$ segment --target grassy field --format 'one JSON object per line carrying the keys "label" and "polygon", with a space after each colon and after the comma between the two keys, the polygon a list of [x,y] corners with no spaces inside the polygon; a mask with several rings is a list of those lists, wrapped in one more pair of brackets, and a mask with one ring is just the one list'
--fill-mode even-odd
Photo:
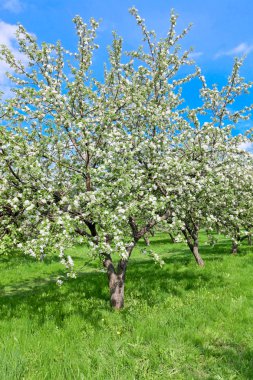
{"label": "grassy field", "polygon": [[205,268],[198,268],[185,244],[170,244],[168,237],[162,233],[152,239],[153,248],[165,260],[165,265],[161,268],[139,252],[134,255],[127,271],[125,309],[119,313],[110,309],[106,275],[100,269],[98,264],[82,257],[86,249],[81,247],[72,250],[79,275],[76,280],[71,280],[59,289],[53,280],[63,271],[55,256],[40,264],[29,257],[0,258],[0,380],[31,379],[68,379],[130,380],[135,379],[217,379],[253,379],[253,248],[243,246],[239,255],[235,257],[229,254],[230,243],[223,239],[213,248],[202,244],[201,251],[206,264]]}

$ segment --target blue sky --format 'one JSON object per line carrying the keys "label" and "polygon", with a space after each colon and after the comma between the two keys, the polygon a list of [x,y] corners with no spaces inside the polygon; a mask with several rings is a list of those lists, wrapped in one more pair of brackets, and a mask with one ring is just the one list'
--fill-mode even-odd
{"label": "blue sky", "polygon": [[[7,43],[10,47],[14,45],[13,36],[17,22],[23,23],[27,30],[37,35],[39,41],[53,42],[60,39],[66,48],[71,49],[75,46],[75,35],[71,19],[77,14],[81,15],[87,22],[90,17],[103,20],[99,30],[98,39],[101,49],[96,58],[94,69],[97,75],[101,73],[106,53],[106,46],[111,42],[111,31],[116,30],[124,39],[126,48],[131,49],[137,46],[140,41],[140,34],[132,17],[128,12],[128,7],[136,6],[149,27],[156,30],[159,36],[164,36],[168,28],[170,9],[174,8],[179,15],[178,30],[182,29],[192,22],[193,26],[191,31],[183,43],[185,48],[192,46],[195,52],[195,60],[201,67],[209,83],[223,84],[232,67],[233,57],[248,53],[242,72],[246,79],[253,80],[253,0],[164,0],[70,0],[0,0],[0,43]],[[195,90],[197,84],[193,84],[187,91],[187,99],[193,106],[196,101]],[[1,63],[0,68],[0,80],[4,87],[5,80],[3,74],[5,67]],[[249,99],[243,98],[242,102],[253,102],[252,94]]]}

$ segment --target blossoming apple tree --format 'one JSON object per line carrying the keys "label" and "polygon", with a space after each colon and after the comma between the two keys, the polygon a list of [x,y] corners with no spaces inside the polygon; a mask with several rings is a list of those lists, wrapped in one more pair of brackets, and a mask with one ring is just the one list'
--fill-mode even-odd
{"label": "blossoming apple tree", "polygon": [[[97,46],[94,41],[98,24],[92,18],[89,29],[79,16],[74,19],[78,40],[77,53],[71,53],[63,49],[60,43],[38,45],[35,37],[27,33],[21,25],[17,30],[17,40],[23,55],[27,57],[26,66],[16,59],[7,47],[2,47],[1,56],[10,66],[9,78],[14,84],[14,96],[4,103],[4,130],[8,137],[8,144],[1,147],[1,158],[6,179],[2,189],[2,195],[17,191],[18,195],[9,200],[11,210],[19,210],[20,223],[15,227],[21,239],[13,239],[13,244],[35,256],[43,254],[53,247],[59,249],[62,262],[70,269],[70,275],[74,275],[72,259],[63,253],[67,242],[88,241],[91,247],[102,259],[108,273],[112,305],[120,308],[123,304],[124,280],[128,260],[136,243],[157,223],[167,218],[169,212],[168,201],[159,199],[149,181],[149,175],[136,158],[140,148],[136,139],[140,134],[149,146],[149,142],[142,130],[138,131],[138,119],[135,125],[129,126],[129,116],[133,112],[136,96],[143,105],[143,111],[152,127],[162,123],[162,117],[149,101],[145,107],[149,94],[154,92],[157,98],[158,82],[162,79],[167,85],[163,90],[163,107],[171,120],[170,109],[181,103],[180,96],[174,90],[177,84],[169,84],[182,65],[188,64],[187,53],[179,57],[177,42],[187,31],[178,36],[175,33],[176,17],[171,15],[171,26],[167,38],[151,45],[150,35],[134,8],[133,13],[144,34],[144,40],[156,51],[151,66],[151,77],[145,89],[142,84],[149,74],[144,66],[135,67],[135,60],[139,59],[147,63],[150,57],[139,48],[127,64],[121,64],[122,40],[115,35],[110,54],[110,69],[105,71],[104,83],[100,83],[91,77],[90,70],[92,55]],[[133,80],[144,88],[143,94],[133,93]],[[2,220],[10,226],[7,213],[2,212]],[[172,100],[166,105],[165,98],[167,89]],[[119,258],[117,268],[113,260],[115,254]],[[182,81],[190,80],[190,75]],[[153,107],[155,114],[151,115]],[[160,144],[159,139],[156,150]]]}
{"label": "blossoming apple tree", "polygon": [[[77,36],[77,49],[74,53],[65,50],[60,43],[39,45],[35,37],[31,35],[20,25],[17,31],[17,40],[26,63],[18,61],[7,47],[1,47],[0,57],[11,66],[8,75],[13,84],[13,97],[3,102],[0,153],[1,172],[0,195],[0,233],[2,251],[10,246],[19,248],[33,256],[40,257],[56,249],[71,278],[75,276],[73,259],[65,254],[66,248],[78,242],[87,242],[95,256],[100,258],[107,271],[112,305],[116,308],[123,308],[125,276],[128,262],[137,242],[157,225],[169,221],[174,228],[186,231],[189,212],[195,222],[200,210],[200,203],[196,204],[196,199],[204,201],[205,197],[211,198],[204,214],[197,220],[199,229],[206,221],[211,207],[216,207],[214,200],[218,193],[214,179],[218,176],[215,165],[210,165],[213,159],[212,152],[216,151],[216,164],[221,166],[227,161],[221,155],[221,150],[212,147],[226,143],[226,137],[215,124],[213,119],[208,125],[196,125],[197,112],[182,107],[182,88],[188,81],[200,76],[200,70],[193,68],[189,55],[190,51],[182,52],[177,44],[189,30],[176,34],[176,16],[172,12],[168,34],[164,39],[157,40],[154,32],[148,30],[144,21],[133,7],[131,11],[142,31],[144,46],[128,54],[128,63],[123,63],[122,39],[115,35],[109,53],[109,68],[105,69],[103,82],[96,80],[91,74],[92,58],[98,46],[95,42],[97,22],[91,18],[89,27],[78,16],[74,20]],[[202,113],[216,100],[214,92],[204,89],[204,107],[197,111]],[[192,71],[186,75],[181,69],[189,65]],[[201,136],[201,148],[196,147]],[[201,193],[208,184],[208,191]],[[209,141],[207,149],[203,141]],[[193,249],[193,253],[197,259],[197,251]]]}

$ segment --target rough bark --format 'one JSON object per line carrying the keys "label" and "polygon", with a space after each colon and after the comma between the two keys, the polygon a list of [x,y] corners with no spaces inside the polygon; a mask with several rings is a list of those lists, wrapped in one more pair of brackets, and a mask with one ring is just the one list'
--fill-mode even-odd
{"label": "rough bark", "polygon": [[124,293],[125,275],[124,273],[118,274],[112,273],[109,277],[110,300],[110,303],[112,307],[116,309],[120,309],[124,307]]}
{"label": "rough bark", "polygon": [[[121,259],[118,263],[117,271],[113,264],[111,257],[108,255],[104,261],[104,266],[106,267],[108,276],[110,295],[110,303],[113,308],[118,310],[123,308],[124,306],[124,295],[125,277],[127,266],[127,260],[125,260]],[[131,245],[129,249],[127,250],[131,253],[133,248]]]}

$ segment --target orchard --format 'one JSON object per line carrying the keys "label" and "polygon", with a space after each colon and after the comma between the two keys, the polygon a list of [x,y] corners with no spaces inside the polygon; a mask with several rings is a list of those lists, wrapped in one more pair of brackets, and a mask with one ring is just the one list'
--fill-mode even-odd
{"label": "orchard", "polygon": [[[25,61],[18,61],[7,46],[1,46],[0,57],[9,67],[7,75],[12,84],[12,96],[2,96],[0,115],[0,253],[7,256],[11,249],[39,260],[56,252],[66,269],[66,277],[59,277],[57,283],[64,286],[66,279],[76,277],[74,260],[67,252],[68,248],[79,244],[88,245],[90,254],[95,260],[99,259],[107,273],[112,308],[121,309],[124,304],[124,290],[127,267],[139,241],[161,230],[186,242],[198,265],[205,266],[199,250],[199,231],[204,230],[211,242],[214,232],[223,233],[231,239],[232,253],[236,254],[243,238],[251,239],[253,231],[253,155],[242,148],[245,143],[252,141],[252,129],[238,135],[233,132],[238,123],[251,118],[252,104],[238,108],[237,98],[251,90],[252,84],[241,77],[240,70],[244,59],[236,58],[226,85],[220,88],[214,84],[209,85],[191,58],[191,49],[184,51],[179,45],[191,28],[176,33],[177,17],[172,11],[167,35],[159,40],[154,31],[150,31],[135,8],[130,10],[142,35],[142,42],[135,51],[124,51],[122,38],[114,33],[103,78],[99,81],[92,72],[92,59],[99,47],[96,43],[96,34],[99,24],[93,18],[88,25],[78,16],[73,19],[76,32],[76,49],[71,52],[65,49],[60,42],[38,44],[36,38],[20,25],[17,30],[17,42]],[[191,81],[199,81],[200,92],[191,95],[200,99],[200,106],[192,109],[183,99],[184,87]],[[162,260],[152,249],[152,242],[148,250],[153,259],[162,265]]]}

